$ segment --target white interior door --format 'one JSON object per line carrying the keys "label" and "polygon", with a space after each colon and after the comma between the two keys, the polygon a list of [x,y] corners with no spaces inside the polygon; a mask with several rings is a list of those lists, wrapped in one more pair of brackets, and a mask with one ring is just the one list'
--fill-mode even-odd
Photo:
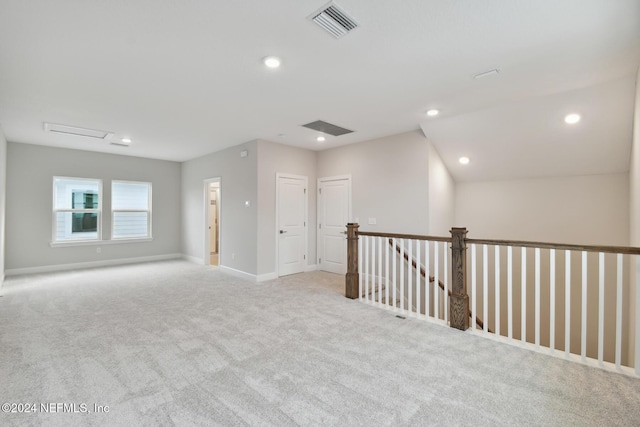
{"label": "white interior door", "polygon": [[324,178],[319,180],[318,209],[318,262],[320,270],[341,274],[345,274],[347,270],[347,257],[346,226],[350,218],[350,177],[341,177],[336,179]]}
{"label": "white interior door", "polygon": [[305,271],[306,255],[306,243],[307,197],[306,193],[307,183],[307,177],[277,174],[277,221],[278,275],[282,276]]}

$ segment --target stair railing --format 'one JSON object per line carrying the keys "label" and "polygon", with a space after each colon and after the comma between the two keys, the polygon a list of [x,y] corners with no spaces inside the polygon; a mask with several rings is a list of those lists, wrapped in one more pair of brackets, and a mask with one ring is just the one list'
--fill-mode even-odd
{"label": "stair railing", "polygon": [[[348,266],[345,295],[406,314],[433,320],[461,330],[469,329],[469,318],[476,320],[470,332],[478,335],[585,364],[640,377],[640,248],[609,246],[593,246],[502,240],[467,239],[465,228],[453,228],[451,237],[426,236],[358,231],[358,224],[347,224]],[[448,276],[450,263],[451,282]],[[467,280],[472,285],[467,290]]]}

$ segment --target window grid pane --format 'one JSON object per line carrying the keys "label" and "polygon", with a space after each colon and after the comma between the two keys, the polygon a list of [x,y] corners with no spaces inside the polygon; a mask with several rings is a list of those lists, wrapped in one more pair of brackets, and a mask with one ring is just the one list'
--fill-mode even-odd
{"label": "window grid pane", "polygon": [[[56,212],[55,219],[56,230],[55,233],[55,241],[89,240],[93,240],[98,239],[98,225],[100,222],[100,217],[99,213],[82,213],[70,212]],[[87,218],[88,223],[80,224],[80,228],[77,228],[78,217],[73,217],[77,215],[84,215],[95,216],[95,223],[96,227],[92,229],[90,226],[93,224],[93,219]]]}
{"label": "window grid pane", "polygon": [[120,182],[114,181],[112,185],[112,208],[114,211],[121,210],[138,210],[145,211],[149,210],[149,201],[150,185],[147,183]]}
{"label": "window grid pane", "polygon": [[96,179],[54,177],[54,203],[53,241],[95,240],[101,239],[101,181]]}
{"label": "window grid pane", "polygon": [[151,184],[144,182],[136,182],[112,181],[112,239],[141,238],[150,237],[151,233],[151,217],[150,208]]}
{"label": "window grid pane", "polygon": [[122,238],[133,238],[148,237],[149,213],[144,211],[140,212],[129,212],[113,211],[113,233],[112,237],[115,239]]}
{"label": "window grid pane", "polygon": [[[100,209],[99,202],[100,181],[91,179],[60,178],[56,177],[54,180],[55,202],[54,209]],[[84,207],[85,203],[93,205]]]}

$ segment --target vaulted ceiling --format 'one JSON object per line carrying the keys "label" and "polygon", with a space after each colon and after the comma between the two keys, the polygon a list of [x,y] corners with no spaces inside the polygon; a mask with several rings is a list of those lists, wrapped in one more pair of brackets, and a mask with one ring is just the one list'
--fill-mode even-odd
{"label": "vaulted ceiling", "polygon": [[[640,64],[640,0],[405,0],[401,1],[335,0],[360,26],[340,39],[333,38],[307,18],[326,3],[322,0],[165,1],[151,0],[111,0],[107,2],[72,0],[0,0],[0,125],[9,141],[39,144],[183,161],[257,138],[319,150],[421,128],[434,145],[457,180],[502,179],[517,177],[623,172],[628,170],[636,73]],[[44,132],[45,122],[113,132],[112,140],[133,139],[127,148],[103,140]],[[316,120],[323,120],[356,132],[317,142],[318,132],[300,126]],[[268,70],[261,61],[270,54],[282,58],[282,67]],[[571,127],[562,122],[565,114],[577,111],[583,119]],[[500,72],[480,79],[473,76],[494,68]],[[456,162],[461,155],[472,158],[466,168]],[[426,117],[426,110],[439,109],[439,116]]]}

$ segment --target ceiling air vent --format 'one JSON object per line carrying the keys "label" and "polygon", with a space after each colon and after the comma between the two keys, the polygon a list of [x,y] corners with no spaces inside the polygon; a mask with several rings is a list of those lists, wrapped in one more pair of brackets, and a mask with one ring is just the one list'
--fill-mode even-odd
{"label": "ceiling air vent", "polygon": [[345,11],[332,2],[330,2],[319,10],[312,14],[309,18],[327,32],[337,39],[342,37],[359,26],[354,19],[347,15]]}
{"label": "ceiling air vent", "polygon": [[330,135],[335,136],[339,136],[345,134],[352,133],[353,131],[341,127],[321,120],[318,120],[301,126],[324,133]]}
{"label": "ceiling air vent", "polygon": [[44,122],[44,130],[48,132],[71,135],[87,137],[99,139],[106,140],[110,139],[114,133],[105,131],[89,129],[65,125],[48,123]]}

